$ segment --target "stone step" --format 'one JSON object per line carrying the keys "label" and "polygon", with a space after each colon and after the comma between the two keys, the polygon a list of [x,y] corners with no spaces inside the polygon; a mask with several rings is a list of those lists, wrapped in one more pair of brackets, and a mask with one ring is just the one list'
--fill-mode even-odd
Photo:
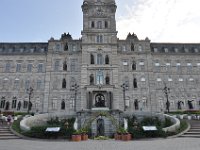
{"label": "stone step", "polygon": [[200,129],[194,129],[192,128],[188,131],[193,132],[200,132]]}
{"label": "stone step", "polygon": [[2,133],[1,132],[0,137],[3,136],[16,136],[14,134],[10,132],[11,133]]}
{"label": "stone step", "polygon": [[196,134],[194,135],[199,134],[200,136],[200,132],[193,132],[189,131],[184,134]]}
{"label": "stone step", "polygon": [[193,138],[200,138],[200,135],[184,135],[186,134],[180,136],[180,137]]}
{"label": "stone step", "polygon": [[200,129],[200,127],[192,127],[189,129]]}
{"label": "stone step", "polygon": [[0,131],[0,135],[4,133],[11,133],[11,131],[9,130],[7,131]]}
{"label": "stone step", "polygon": [[0,129],[0,133],[2,131],[10,131],[10,129]]}
{"label": "stone step", "polygon": [[5,140],[18,139],[22,139],[20,137],[16,136],[7,136],[1,137],[0,135],[0,140]]}

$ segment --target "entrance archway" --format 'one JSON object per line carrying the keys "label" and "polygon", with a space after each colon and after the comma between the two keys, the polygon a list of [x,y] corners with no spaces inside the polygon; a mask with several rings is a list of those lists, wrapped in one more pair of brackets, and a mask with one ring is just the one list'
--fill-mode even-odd
{"label": "entrance archway", "polygon": [[95,107],[106,107],[105,102],[105,96],[102,94],[97,94],[95,97]]}

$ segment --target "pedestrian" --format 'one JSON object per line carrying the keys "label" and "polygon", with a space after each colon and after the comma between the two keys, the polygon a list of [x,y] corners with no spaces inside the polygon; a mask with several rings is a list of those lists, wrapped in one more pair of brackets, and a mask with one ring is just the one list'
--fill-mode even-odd
{"label": "pedestrian", "polygon": [[0,117],[0,121],[2,124],[3,126],[3,114],[1,112]]}
{"label": "pedestrian", "polygon": [[12,116],[10,115],[8,115],[7,118],[7,124],[10,125],[12,120]]}

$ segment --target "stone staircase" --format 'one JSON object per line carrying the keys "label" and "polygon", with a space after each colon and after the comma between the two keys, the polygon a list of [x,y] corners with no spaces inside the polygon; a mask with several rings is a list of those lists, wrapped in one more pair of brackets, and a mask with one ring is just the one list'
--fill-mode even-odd
{"label": "stone staircase", "polygon": [[17,139],[21,138],[12,133],[9,126],[7,126],[4,122],[3,126],[0,122],[0,140],[6,140],[13,139]]}
{"label": "stone staircase", "polygon": [[180,136],[183,137],[187,137],[196,138],[200,138],[200,120],[190,120],[189,122],[191,126],[192,127],[188,130],[190,131],[188,131],[182,135]]}

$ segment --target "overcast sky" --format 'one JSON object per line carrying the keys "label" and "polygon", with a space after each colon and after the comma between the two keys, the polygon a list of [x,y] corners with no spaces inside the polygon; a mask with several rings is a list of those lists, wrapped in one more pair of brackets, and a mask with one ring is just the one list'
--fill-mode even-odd
{"label": "overcast sky", "polygon": [[[116,0],[117,5],[118,7],[116,16],[118,35],[119,39],[125,39],[129,32],[137,34],[140,39],[144,39],[147,37],[154,42],[188,42],[193,43],[200,42],[200,0]],[[61,34],[65,32],[70,32],[75,40],[81,37],[82,23],[82,16],[81,5],[84,0],[0,0],[0,42],[45,42],[52,37],[59,39]]]}

